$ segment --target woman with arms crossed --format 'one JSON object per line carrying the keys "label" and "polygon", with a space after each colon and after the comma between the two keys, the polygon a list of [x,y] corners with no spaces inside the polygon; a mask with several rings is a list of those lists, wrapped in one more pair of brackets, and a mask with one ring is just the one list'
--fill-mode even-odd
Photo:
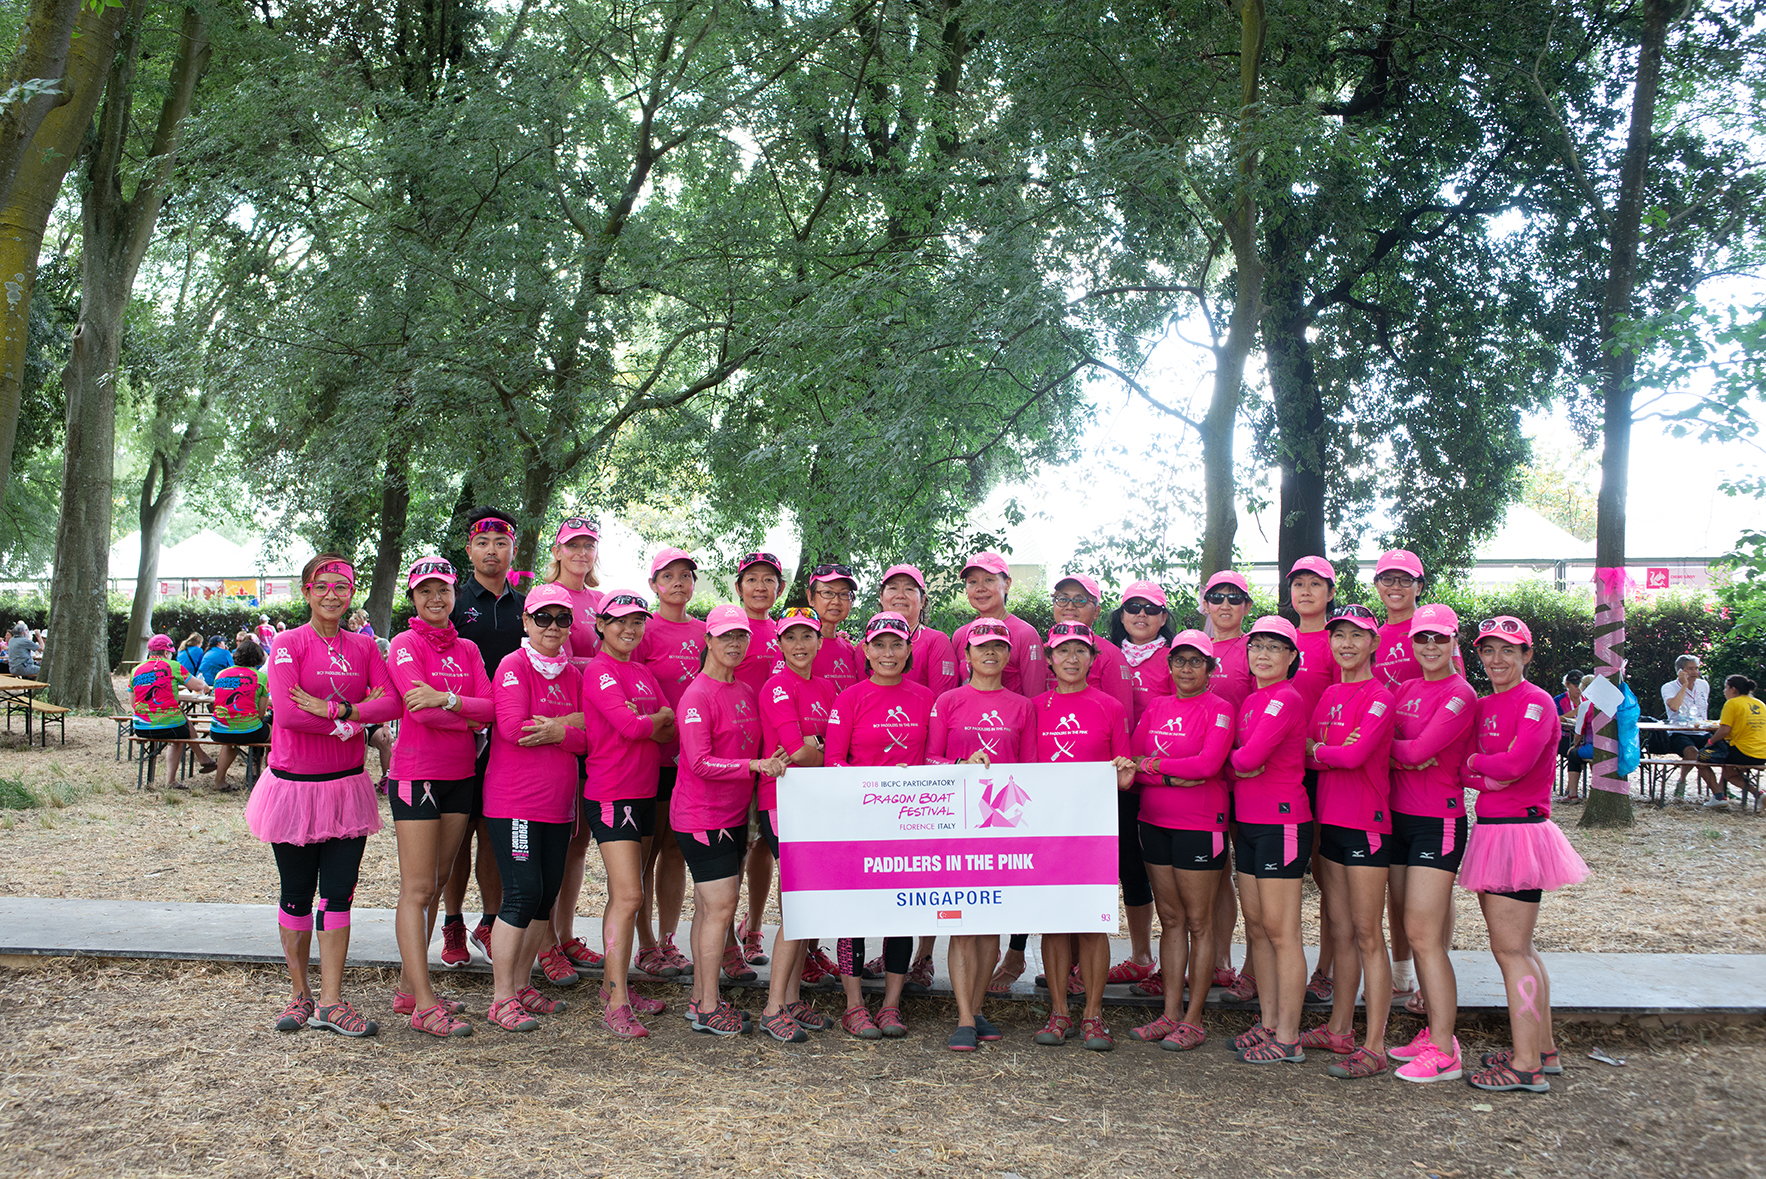
{"label": "woman with arms crossed", "polygon": [[[758,550],[742,556],[737,563],[737,593],[753,633],[743,662],[736,672],[736,679],[748,687],[756,701],[780,659],[776,628],[771,613],[784,586],[782,561],[774,554]],[[733,981],[752,981],[758,976],[751,966],[767,964],[768,958],[762,947],[760,918],[772,889],[774,858],[765,840],[755,835],[746,852],[745,873],[748,886],[748,910],[733,928],[732,943],[741,949],[739,956],[725,956],[723,971]]]}
{"label": "woman with arms crossed", "polygon": [[[1325,688],[1338,681],[1340,673],[1330,648],[1328,613],[1335,600],[1335,569],[1321,556],[1304,556],[1296,561],[1289,571],[1289,602],[1299,620],[1296,636],[1299,648],[1299,667],[1291,683],[1301,697],[1305,715],[1310,718]],[[1329,907],[1324,903],[1322,880],[1319,905],[1319,958],[1307,985],[1307,1002],[1328,1002],[1334,993],[1331,979],[1335,939],[1330,927]],[[1318,806],[1318,770],[1309,768],[1304,772],[1308,796],[1315,814]],[[1318,862],[1318,825],[1315,823],[1312,862],[1315,868]]]}

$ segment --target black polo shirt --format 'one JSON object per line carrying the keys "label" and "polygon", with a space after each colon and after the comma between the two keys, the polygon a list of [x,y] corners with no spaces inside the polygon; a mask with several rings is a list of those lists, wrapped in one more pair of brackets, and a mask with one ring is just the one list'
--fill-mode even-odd
{"label": "black polo shirt", "polygon": [[491,594],[474,576],[465,579],[457,588],[451,619],[460,636],[476,643],[485,662],[487,677],[492,674],[504,658],[518,649],[525,634],[522,620],[524,593],[506,586],[501,596]]}

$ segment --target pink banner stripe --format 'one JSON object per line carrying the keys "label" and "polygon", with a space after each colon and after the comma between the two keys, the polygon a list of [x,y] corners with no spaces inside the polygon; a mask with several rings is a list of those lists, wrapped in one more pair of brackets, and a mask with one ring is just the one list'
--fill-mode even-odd
{"label": "pink banner stripe", "polygon": [[[967,838],[865,841],[784,842],[780,849],[780,885],[782,892],[895,888],[975,888],[1007,885],[1062,886],[1118,883],[1117,836],[1053,836],[979,839]],[[971,866],[970,856],[992,857],[992,867]],[[958,867],[947,867],[947,857],[962,857]],[[1029,857],[1028,867],[1010,857]]]}

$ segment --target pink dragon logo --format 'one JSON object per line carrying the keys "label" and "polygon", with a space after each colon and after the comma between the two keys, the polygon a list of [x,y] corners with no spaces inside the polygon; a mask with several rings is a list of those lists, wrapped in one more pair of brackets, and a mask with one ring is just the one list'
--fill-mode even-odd
{"label": "pink dragon logo", "polygon": [[1030,801],[1030,796],[1009,776],[1004,786],[996,786],[993,779],[979,779],[983,792],[980,800],[981,828],[994,827],[1016,828],[1024,822],[1024,805]]}

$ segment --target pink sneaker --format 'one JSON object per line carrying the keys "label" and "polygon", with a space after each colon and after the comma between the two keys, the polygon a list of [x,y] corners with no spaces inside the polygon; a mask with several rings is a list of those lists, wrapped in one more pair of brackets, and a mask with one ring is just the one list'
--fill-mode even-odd
{"label": "pink sneaker", "polygon": [[1453,1042],[1451,1055],[1444,1053],[1430,1042],[1425,1042],[1423,1049],[1413,1058],[1396,1070],[1395,1075],[1401,1079],[1415,1083],[1427,1083],[1460,1079],[1463,1075],[1463,1066],[1458,1042],[1456,1037]]}
{"label": "pink sneaker", "polygon": [[493,922],[481,921],[473,930],[470,936],[470,941],[479,948],[487,963],[492,962],[492,936]]}
{"label": "pink sneaker", "polygon": [[1418,1032],[1413,1039],[1403,1046],[1387,1049],[1387,1056],[1393,1059],[1403,1061],[1409,1061],[1422,1055],[1425,1047],[1431,1043],[1431,1029],[1427,1026],[1423,1026]]}
{"label": "pink sneaker", "polygon": [[463,967],[471,962],[471,952],[467,945],[467,931],[463,922],[449,922],[443,924],[443,947],[441,958],[443,965],[452,968]]}

